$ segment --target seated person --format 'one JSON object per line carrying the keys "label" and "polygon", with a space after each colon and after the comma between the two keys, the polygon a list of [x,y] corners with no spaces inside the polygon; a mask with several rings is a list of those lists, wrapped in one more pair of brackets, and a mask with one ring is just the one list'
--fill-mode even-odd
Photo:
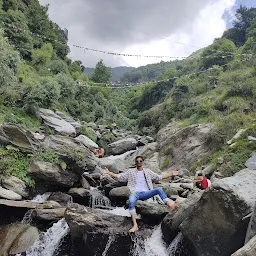
{"label": "seated person", "polygon": [[105,151],[102,147],[100,147],[96,149],[95,148],[94,153],[95,157],[102,158],[104,155]]}
{"label": "seated person", "polygon": [[197,177],[194,178],[194,183],[196,186],[197,187],[203,190],[208,188],[211,184],[210,177],[209,175],[202,176],[204,175],[201,173],[199,173]]}

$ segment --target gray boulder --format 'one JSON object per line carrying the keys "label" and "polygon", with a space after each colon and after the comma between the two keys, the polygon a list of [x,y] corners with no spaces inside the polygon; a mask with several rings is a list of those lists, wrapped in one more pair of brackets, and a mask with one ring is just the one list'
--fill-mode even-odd
{"label": "gray boulder", "polygon": [[110,152],[114,155],[118,155],[127,152],[127,151],[136,149],[137,143],[138,143],[136,139],[132,138],[126,138],[114,142],[110,144],[109,145]]}
{"label": "gray boulder", "polygon": [[39,233],[38,229],[27,224],[15,223],[14,223],[0,228],[0,255],[3,256],[14,255],[20,253],[22,253],[29,249],[35,242],[39,237]]}
{"label": "gray boulder", "polygon": [[[108,255],[114,256],[125,255],[132,255],[136,241],[133,238],[128,231],[131,227],[130,218],[115,215],[75,204],[71,204],[67,209],[65,213],[65,218],[70,228],[70,232],[74,242],[75,248],[84,248],[84,250],[88,256],[103,256],[107,245],[108,250],[107,251]],[[144,229],[136,233],[136,238],[143,240],[148,237],[151,233],[149,229]],[[75,254],[79,256],[79,253]]]}
{"label": "gray boulder", "polygon": [[73,186],[76,181],[78,181],[78,176],[74,173],[72,171],[68,171],[63,169],[58,165],[46,162],[34,161],[30,164],[28,175],[31,177],[38,183],[42,186],[43,186],[47,187],[50,191],[54,191],[58,188],[69,188]]}
{"label": "gray boulder", "polygon": [[225,256],[230,255],[242,247],[245,239],[246,231],[248,224],[248,220],[242,221],[253,209],[256,198],[256,173],[254,170],[246,169],[235,174],[234,176],[214,182],[210,188],[204,192],[201,198],[197,203],[193,213],[181,223],[180,228],[184,236],[193,247],[193,249],[196,255],[215,256]]}
{"label": "gray boulder", "polygon": [[52,128],[56,131],[61,134],[71,135],[76,134],[76,129],[68,122],[63,119],[58,115],[51,110],[47,109],[44,109],[40,108],[39,110],[39,114],[40,116],[43,120],[45,124],[46,125]]}
{"label": "gray boulder", "polygon": [[25,183],[21,180],[14,176],[5,176],[1,178],[1,183],[3,187],[9,190],[11,190],[15,192],[25,198],[28,197],[28,192]]}
{"label": "gray boulder", "polygon": [[171,123],[164,128],[159,131],[157,135],[157,141],[161,154],[160,163],[160,167],[166,160],[166,159],[170,161],[171,168],[185,168],[190,169],[195,160],[199,161],[211,155],[218,149],[219,143],[218,139],[215,135],[214,139],[211,134],[212,134],[215,128],[213,124],[201,124],[191,125],[182,129],[179,124],[175,123]]}
{"label": "gray boulder", "polygon": [[12,200],[21,200],[22,198],[22,196],[16,193],[11,190],[3,189],[5,188],[0,187],[0,198],[2,198]]}

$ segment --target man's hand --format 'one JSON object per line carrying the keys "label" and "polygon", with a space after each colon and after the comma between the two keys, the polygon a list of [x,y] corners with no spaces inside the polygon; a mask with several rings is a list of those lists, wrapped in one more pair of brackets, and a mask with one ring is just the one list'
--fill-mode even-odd
{"label": "man's hand", "polygon": [[108,169],[109,168],[104,167],[106,168],[104,168],[100,170],[102,174],[108,174],[109,176],[110,172]]}

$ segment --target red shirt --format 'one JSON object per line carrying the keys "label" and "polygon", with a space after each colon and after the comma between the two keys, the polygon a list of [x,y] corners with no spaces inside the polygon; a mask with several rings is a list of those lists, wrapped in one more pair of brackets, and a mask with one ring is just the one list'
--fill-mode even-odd
{"label": "red shirt", "polygon": [[202,188],[206,189],[207,187],[208,189],[208,181],[206,177],[205,176],[201,182]]}

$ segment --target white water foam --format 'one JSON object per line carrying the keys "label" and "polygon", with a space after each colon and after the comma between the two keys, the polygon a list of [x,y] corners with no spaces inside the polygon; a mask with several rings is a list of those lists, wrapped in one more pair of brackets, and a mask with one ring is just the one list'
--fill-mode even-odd
{"label": "white water foam", "polygon": [[51,194],[51,192],[47,192],[41,195],[40,194],[35,196],[32,200],[29,201],[33,202],[40,203],[45,203],[43,202],[47,201]]}
{"label": "white water foam", "polygon": [[152,234],[149,238],[144,241],[137,239],[137,241],[135,241],[136,245],[133,254],[133,256],[169,256],[168,251],[167,253],[166,245],[162,238],[162,234],[161,227],[160,225],[154,229]]}
{"label": "white water foam", "polygon": [[168,254],[168,255],[172,256],[170,255],[174,255],[174,254],[177,250],[180,243],[182,239],[182,234],[180,231],[178,234],[173,240],[169,246],[167,250]]}
{"label": "white water foam", "polygon": [[55,223],[54,223],[52,227],[47,230],[40,239],[38,239],[32,247],[26,252],[26,256],[50,256],[54,255],[54,252],[58,249],[61,244],[61,240],[68,234],[69,230],[69,228],[64,218]]}
{"label": "white water foam", "polygon": [[107,256],[107,253],[111,245],[115,240],[115,235],[110,235],[107,243],[104,251],[102,254],[102,256]]}

